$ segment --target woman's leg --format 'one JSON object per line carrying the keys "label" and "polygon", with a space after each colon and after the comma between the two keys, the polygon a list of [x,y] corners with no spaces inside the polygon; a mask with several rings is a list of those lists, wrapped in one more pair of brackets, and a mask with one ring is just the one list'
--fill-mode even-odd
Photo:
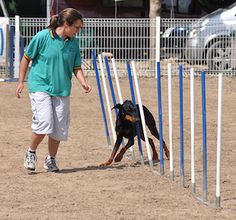
{"label": "woman's leg", "polygon": [[45,159],[45,161],[44,168],[51,172],[57,172],[60,170],[57,166],[56,159],[55,160],[60,143],[60,141],[66,141],[68,136],[69,118],[70,113],[69,109],[70,105],[70,101],[69,97],[52,97],[52,101],[53,117],[54,126],[53,127],[53,132],[48,135],[48,155]]}
{"label": "woman's leg", "polygon": [[45,134],[37,134],[33,132],[32,133],[31,139],[31,143],[30,147],[32,151],[33,149],[35,152],[37,148],[40,143],[41,143],[45,136]]}
{"label": "woman's leg", "polygon": [[32,131],[31,142],[28,150],[26,151],[24,159],[24,167],[30,170],[35,170],[36,166],[37,157],[36,154],[36,150],[44,138],[46,134],[48,134],[52,133],[53,129],[53,116],[52,105],[51,96],[46,93],[40,92],[38,92],[34,93],[30,93],[31,106],[32,110]]}
{"label": "woman's leg", "polygon": [[45,169],[50,172],[59,172],[59,169],[57,165],[56,160],[55,158],[57,153],[60,142],[61,141],[56,140],[49,136],[48,139],[48,156],[46,156],[44,166]]}
{"label": "woman's leg", "polygon": [[37,156],[36,155],[36,150],[38,146],[41,142],[45,136],[45,134],[37,134],[33,132],[31,138],[31,143],[30,148],[26,151],[24,159],[24,167],[29,170],[34,171],[36,167]]}
{"label": "woman's leg", "polygon": [[48,141],[48,152],[49,156],[53,157],[57,157],[56,156],[60,142],[60,141],[54,139],[49,136]]}

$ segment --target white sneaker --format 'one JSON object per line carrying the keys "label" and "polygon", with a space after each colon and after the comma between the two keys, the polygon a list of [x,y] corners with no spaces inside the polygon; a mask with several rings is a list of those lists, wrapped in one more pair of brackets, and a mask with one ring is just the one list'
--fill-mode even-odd
{"label": "white sneaker", "polygon": [[36,167],[36,163],[37,159],[36,152],[32,152],[28,150],[27,150],[25,154],[24,161],[24,167],[29,170],[34,171]]}
{"label": "white sneaker", "polygon": [[55,158],[48,156],[45,158],[44,167],[48,172],[59,172],[59,168],[57,167],[56,160]]}

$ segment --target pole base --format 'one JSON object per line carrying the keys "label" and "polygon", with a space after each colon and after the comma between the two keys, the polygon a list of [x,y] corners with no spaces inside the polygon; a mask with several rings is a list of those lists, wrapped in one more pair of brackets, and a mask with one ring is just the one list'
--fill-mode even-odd
{"label": "pole base", "polygon": [[207,192],[205,190],[203,193],[203,202],[208,202]]}
{"label": "pole base", "polygon": [[150,160],[148,161],[151,169],[152,171],[154,169],[153,160]]}
{"label": "pole base", "polygon": [[135,155],[134,150],[131,150],[131,155],[133,163],[134,161],[135,163],[136,159]]}
{"label": "pole base", "polygon": [[174,171],[170,171],[170,178],[173,182],[174,180]]}
{"label": "pole base", "polygon": [[182,188],[186,187],[184,185],[184,176],[180,176],[180,187],[184,187]]}
{"label": "pole base", "polygon": [[141,164],[144,168],[144,162],[143,155],[140,153],[139,155]]}
{"label": "pole base", "polygon": [[160,166],[160,174],[163,175],[164,175],[164,166]]}
{"label": "pole base", "polygon": [[194,195],[196,192],[196,183],[191,183],[191,191]]}
{"label": "pole base", "polygon": [[216,207],[219,208],[221,207],[221,197],[219,196],[220,197],[216,197]]}

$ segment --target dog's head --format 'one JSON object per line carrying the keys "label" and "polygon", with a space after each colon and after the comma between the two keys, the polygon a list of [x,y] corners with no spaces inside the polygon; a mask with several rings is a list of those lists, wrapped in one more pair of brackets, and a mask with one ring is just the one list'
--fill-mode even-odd
{"label": "dog's head", "polygon": [[118,115],[124,120],[125,120],[129,121],[133,123],[139,120],[138,115],[137,117],[136,109],[132,102],[130,100],[126,100],[123,104],[118,104],[111,109],[116,108],[120,111],[119,112]]}

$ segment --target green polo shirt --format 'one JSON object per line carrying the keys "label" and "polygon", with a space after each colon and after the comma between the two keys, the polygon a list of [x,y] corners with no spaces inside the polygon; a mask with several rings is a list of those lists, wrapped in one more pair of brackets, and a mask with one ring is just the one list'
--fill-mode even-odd
{"label": "green polo shirt", "polygon": [[28,78],[29,88],[29,93],[38,92],[45,92],[52,96],[69,96],[71,91],[71,83],[72,73],[74,69],[80,68],[81,64],[81,59],[80,50],[77,38],[66,39],[64,42],[61,37],[56,34],[55,30],[46,29],[37,33],[32,39],[26,50],[24,55],[27,60],[32,60],[32,66],[31,66]]}

